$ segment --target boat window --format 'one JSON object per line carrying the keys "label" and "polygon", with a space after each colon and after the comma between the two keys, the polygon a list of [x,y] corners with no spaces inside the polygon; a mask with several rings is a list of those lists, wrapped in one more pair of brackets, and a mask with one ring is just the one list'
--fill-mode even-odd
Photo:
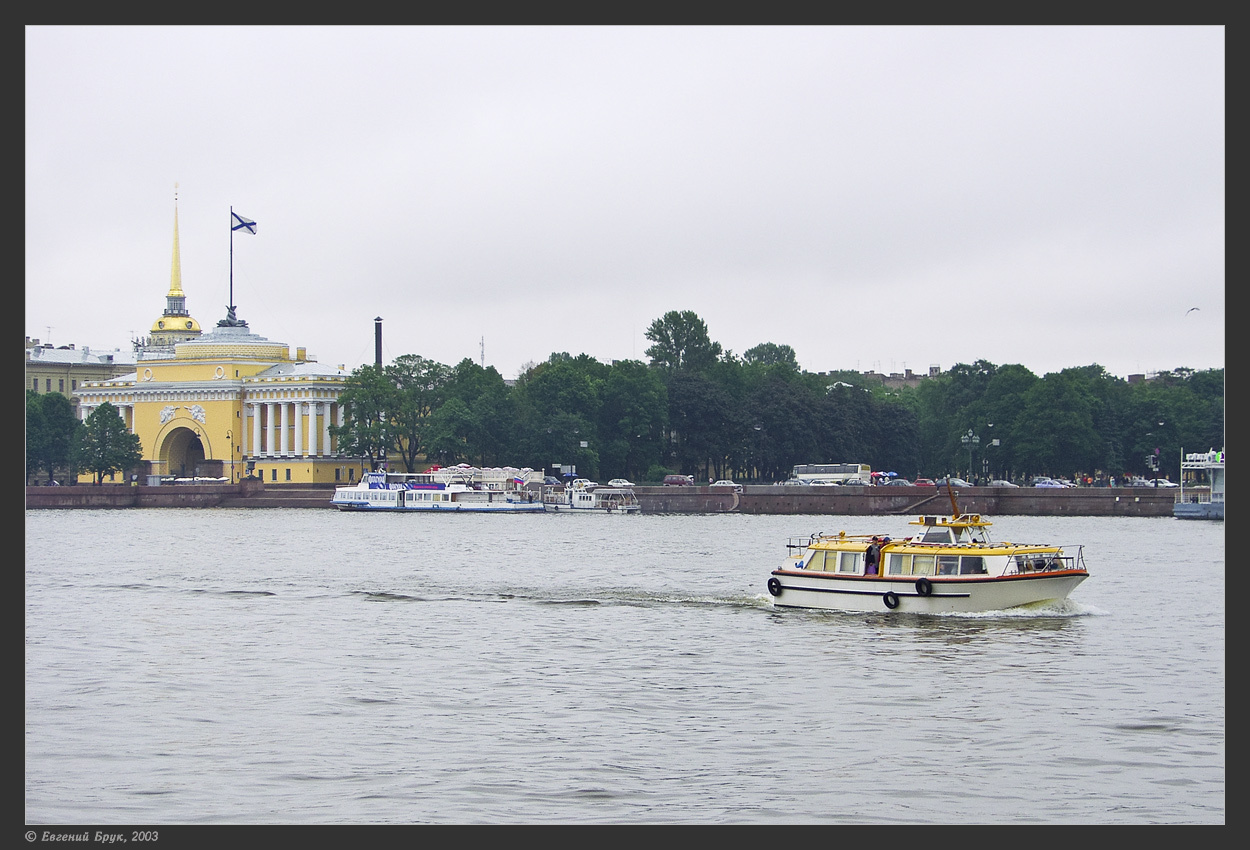
{"label": "boat window", "polygon": [[983,557],[979,555],[966,555],[961,557],[960,568],[960,574],[964,575],[977,574],[985,574],[987,571],[984,562]]}
{"label": "boat window", "polygon": [[950,529],[945,527],[934,527],[927,529],[923,537],[922,542],[927,543],[954,543]]}
{"label": "boat window", "polygon": [[957,573],[959,560],[959,556],[955,555],[937,555],[938,575],[953,575]]}
{"label": "boat window", "polygon": [[893,575],[908,575],[912,574],[912,556],[900,553],[889,553],[887,572]]}
{"label": "boat window", "polygon": [[860,565],[862,558],[862,554],[857,552],[842,552],[838,572],[845,573],[857,573],[862,571]]}
{"label": "boat window", "polygon": [[930,554],[918,554],[914,556],[912,574],[915,575],[934,575],[934,556]]}
{"label": "boat window", "polygon": [[811,557],[807,565],[807,569],[812,570],[824,571],[826,568],[826,552],[822,550],[816,550],[812,552]]}

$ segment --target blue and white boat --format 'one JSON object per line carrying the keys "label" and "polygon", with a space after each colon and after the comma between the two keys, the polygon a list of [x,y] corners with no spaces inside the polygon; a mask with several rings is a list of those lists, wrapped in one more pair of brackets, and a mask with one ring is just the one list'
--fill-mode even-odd
{"label": "blue and white boat", "polygon": [[1225,451],[1212,449],[1205,453],[1191,453],[1183,455],[1181,467],[1181,483],[1173,510],[1174,517],[1185,519],[1225,520]]}
{"label": "blue and white boat", "polygon": [[545,509],[541,496],[542,473],[509,467],[484,469],[463,465],[419,473],[390,473],[382,471],[367,472],[357,484],[337,487],[331,501],[333,506],[343,511],[531,513],[543,513]]}

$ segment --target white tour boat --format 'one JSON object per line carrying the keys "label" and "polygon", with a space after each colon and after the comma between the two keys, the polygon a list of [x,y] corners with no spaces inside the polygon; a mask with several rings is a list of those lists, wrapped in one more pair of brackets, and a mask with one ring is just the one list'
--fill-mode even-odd
{"label": "white tour boat", "polygon": [[545,509],[550,512],[589,512],[623,514],[640,513],[641,506],[631,487],[609,487],[593,486],[585,479],[576,479],[566,486],[544,486],[542,499]]}
{"label": "white tour boat", "polygon": [[463,465],[419,473],[388,473],[384,471],[367,472],[357,484],[337,487],[332,500],[332,505],[344,511],[471,512],[512,513],[541,513],[545,511],[540,490],[543,476],[529,469],[503,468],[484,469]]}
{"label": "white tour boat", "polygon": [[[1205,453],[1191,453],[1183,455],[1181,483],[1173,509],[1173,516],[1184,519],[1202,519],[1225,520],[1225,451],[1212,449]],[[1194,486],[1203,482],[1204,477],[1206,486]],[[1190,484],[1187,489],[1186,482],[1187,478]]]}
{"label": "white tour boat", "polygon": [[910,523],[920,528],[916,535],[896,539],[887,535],[815,534],[806,540],[790,540],[788,563],[772,572],[767,584],[775,606],[853,611],[880,611],[925,614],[992,611],[1063,600],[1088,576],[1081,545],[1069,553],[1057,545],[992,542],[987,528],[992,524],[976,514],[960,514],[956,509],[951,516],[922,516]]}

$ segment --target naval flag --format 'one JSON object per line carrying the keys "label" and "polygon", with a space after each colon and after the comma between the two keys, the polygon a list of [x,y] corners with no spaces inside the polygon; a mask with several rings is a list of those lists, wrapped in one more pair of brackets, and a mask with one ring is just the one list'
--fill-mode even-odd
{"label": "naval flag", "polygon": [[246,232],[255,235],[257,232],[257,226],[255,221],[243,217],[231,211],[231,226],[232,232]]}

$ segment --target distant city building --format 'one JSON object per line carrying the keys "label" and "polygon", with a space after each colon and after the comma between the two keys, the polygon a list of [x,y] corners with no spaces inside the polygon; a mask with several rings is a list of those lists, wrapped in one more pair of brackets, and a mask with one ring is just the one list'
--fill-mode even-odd
{"label": "distant city building", "polygon": [[25,345],[25,387],[41,394],[56,392],[66,396],[77,404],[74,392],[85,381],[103,380],[135,370],[136,359],[134,351],[112,350],[93,350],[86,346],[78,349],[73,344],[56,348],[26,336]]}
{"label": "distant city building", "polygon": [[872,371],[863,373],[865,378],[879,382],[888,388],[897,389],[904,387],[916,388],[923,381],[929,378],[937,378],[941,373],[940,365],[930,365],[928,374],[916,374],[911,369],[907,369],[902,373],[895,373],[885,374]]}
{"label": "distant city building", "polygon": [[268,483],[327,483],[356,480],[362,470],[360,458],[341,456],[329,427],[345,422],[345,409],[338,401],[349,376],[344,366],[322,367],[302,348],[294,349],[254,333],[231,310],[208,334],[187,312],[181,281],[176,213],[172,274],[166,308],[145,340],[135,340],[135,350],[123,375],[114,373],[83,379],[71,388],[84,420],[105,401],[118,408],[128,429],[140,437],[144,461],[143,478],[226,478],[236,481],[248,474],[263,478]]}

